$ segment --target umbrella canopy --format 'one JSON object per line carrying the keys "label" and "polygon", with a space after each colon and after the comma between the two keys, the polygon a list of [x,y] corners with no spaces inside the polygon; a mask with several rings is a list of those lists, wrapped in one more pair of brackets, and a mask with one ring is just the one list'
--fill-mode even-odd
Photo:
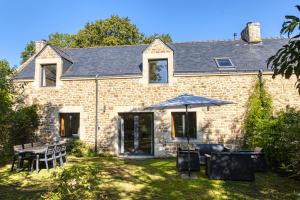
{"label": "umbrella canopy", "polygon": [[179,96],[153,105],[146,108],[147,109],[160,109],[177,108],[181,108],[186,106],[193,107],[198,107],[215,106],[219,106],[227,104],[233,104],[233,102],[226,101],[215,99],[200,96],[196,96],[189,94],[184,94]]}

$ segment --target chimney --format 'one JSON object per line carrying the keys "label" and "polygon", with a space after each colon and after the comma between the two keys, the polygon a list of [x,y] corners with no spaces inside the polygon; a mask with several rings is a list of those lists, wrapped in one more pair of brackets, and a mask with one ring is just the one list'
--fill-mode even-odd
{"label": "chimney", "polygon": [[36,53],[40,51],[47,43],[46,40],[41,40],[39,41],[35,41],[35,51]]}
{"label": "chimney", "polygon": [[243,40],[249,43],[259,43],[263,40],[261,40],[260,23],[258,22],[249,22],[245,25],[247,26],[242,30],[241,35],[242,40]]}

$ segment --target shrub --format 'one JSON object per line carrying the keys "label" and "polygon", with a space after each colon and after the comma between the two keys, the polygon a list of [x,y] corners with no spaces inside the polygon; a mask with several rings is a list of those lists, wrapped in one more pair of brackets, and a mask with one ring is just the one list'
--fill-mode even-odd
{"label": "shrub", "polygon": [[250,148],[254,148],[257,146],[261,146],[264,142],[269,140],[268,135],[264,134],[271,129],[271,125],[270,120],[272,117],[272,100],[270,95],[266,91],[264,86],[266,82],[259,80],[257,80],[254,86],[252,94],[249,98],[247,106],[246,116],[244,121],[243,128],[245,143],[245,147]]}
{"label": "shrub", "polygon": [[24,90],[24,84],[17,84],[13,82],[14,69],[10,67],[8,62],[5,60],[0,60],[0,139],[0,156],[2,160],[11,154],[13,149],[13,145],[18,144],[29,142],[33,141],[35,137],[35,131],[38,127],[39,117],[37,113],[38,105],[25,106],[24,101],[23,88]]}
{"label": "shrub", "polygon": [[72,166],[72,167],[64,169],[62,172],[56,175],[57,185],[55,185],[53,189],[41,196],[44,199],[100,199],[104,199],[99,197],[103,196],[102,195],[98,188],[100,184],[100,178],[97,178],[97,174],[99,173],[99,168],[90,166]]}
{"label": "shrub", "polygon": [[243,125],[243,130],[245,142],[245,147],[252,149],[257,146],[262,147],[265,151],[267,160],[270,168],[274,170],[290,174],[292,177],[300,178],[300,112],[292,108],[289,108],[285,111],[280,111],[274,116],[272,116],[272,101],[270,96],[265,89],[263,81],[257,81],[254,87],[253,93],[249,98],[246,116]]}
{"label": "shrub", "polygon": [[88,147],[81,141],[78,139],[71,139],[70,141],[69,139],[67,146],[67,150],[70,154],[75,156],[77,157],[81,157],[93,155],[93,154],[92,150]]}
{"label": "shrub", "polygon": [[278,113],[276,118],[274,118],[272,131],[269,134],[270,139],[265,145],[265,149],[267,153],[268,159],[271,165],[274,169],[278,169],[281,171],[286,172],[290,174],[295,177],[300,177],[300,116],[300,111],[293,108],[289,108],[285,111],[282,111]]}

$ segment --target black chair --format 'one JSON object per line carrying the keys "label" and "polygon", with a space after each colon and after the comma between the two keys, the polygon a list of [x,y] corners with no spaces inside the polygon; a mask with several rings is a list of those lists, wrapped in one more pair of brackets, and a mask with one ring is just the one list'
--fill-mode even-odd
{"label": "black chair", "polygon": [[230,172],[230,154],[222,154],[212,153],[211,155],[207,154],[205,155],[206,161],[206,175],[211,179],[217,179],[226,180],[230,180],[231,177]]}
{"label": "black chair", "polygon": [[252,163],[253,168],[255,172],[265,172],[267,169],[267,165],[265,157],[265,153],[264,153],[262,148],[257,147],[252,151],[243,150],[238,152],[245,153],[249,153],[251,155]]}
{"label": "black chair", "polygon": [[227,148],[222,144],[198,144],[196,145],[199,152],[199,156],[200,164],[205,165],[205,154],[210,155],[211,153],[224,152],[228,152],[231,150]]}
{"label": "black chair", "polygon": [[[183,150],[179,148],[178,147],[177,154],[177,160],[176,164],[177,166],[177,170],[180,172],[187,171],[189,170],[188,163],[188,152],[187,150]],[[200,171],[199,155],[198,151],[192,150],[190,150],[190,170],[193,171]]]}
{"label": "black chair", "polygon": [[236,152],[232,153],[231,154],[231,180],[241,180],[252,181],[255,179],[254,172],[251,155],[247,154],[243,154]]}
{"label": "black chair", "polygon": [[206,154],[206,172],[207,176],[211,179],[232,180],[248,181],[252,181],[255,179],[254,172],[252,165],[251,155],[249,154],[245,154],[237,152],[232,153],[228,152],[223,152],[221,153],[213,153],[210,155]]}
{"label": "black chair", "polygon": [[[37,164],[37,170],[36,168],[37,172],[40,168],[39,163],[40,165],[40,162],[44,162],[47,170],[49,170],[48,162],[52,161],[52,164],[54,168],[56,167],[55,162],[55,146],[51,145],[49,146],[48,146],[46,151],[45,152],[45,153],[37,155],[40,157],[39,158],[39,162],[37,160],[37,156],[34,159],[31,166],[31,169],[33,169],[34,161],[36,165]],[[37,161],[38,163],[36,163]]]}

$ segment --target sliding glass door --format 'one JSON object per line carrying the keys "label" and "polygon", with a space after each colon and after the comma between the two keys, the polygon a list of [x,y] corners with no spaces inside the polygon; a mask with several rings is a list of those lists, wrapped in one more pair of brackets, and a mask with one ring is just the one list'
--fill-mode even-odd
{"label": "sliding glass door", "polygon": [[120,154],[146,155],[153,155],[153,113],[123,113],[119,115],[120,117],[120,145],[119,143],[120,149]]}

